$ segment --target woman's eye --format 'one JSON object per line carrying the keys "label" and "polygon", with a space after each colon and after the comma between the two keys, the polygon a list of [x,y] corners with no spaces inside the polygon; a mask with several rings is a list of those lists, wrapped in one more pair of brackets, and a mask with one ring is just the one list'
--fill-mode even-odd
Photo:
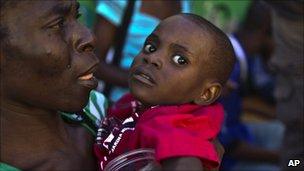
{"label": "woman's eye", "polygon": [[64,18],[59,19],[55,24],[54,24],[49,27],[49,28],[56,29],[60,29],[64,27],[64,22],[65,22]]}
{"label": "woman's eye", "polygon": [[152,44],[151,44],[145,44],[144,48],[144,52],[148,53],[152,53],[157,50],[156,49]]}
{"label": "woman's eye", "polygon": [[174,57],[173,55],[173,60],[176,64],[181,65],[183,65],[188,64],[188,63],[185,57],[184,57],[180,55],[175,55]]}

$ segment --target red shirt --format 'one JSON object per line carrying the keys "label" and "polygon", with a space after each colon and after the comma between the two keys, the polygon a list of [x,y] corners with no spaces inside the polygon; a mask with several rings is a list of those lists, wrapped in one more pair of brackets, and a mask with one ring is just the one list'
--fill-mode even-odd
{"label": "red shirt", "polygon": [[109,109],[107,118],[104,119],[98,132],[96,143],[94,147],[101,169],[111,160],[121,154],[133,149],[144,148],[153,148],[155,151],[155,158],[158,161],[172,157],[183,157],[188,156],[200,158],[204,167],[213,168],[219,166],[219,161],[215,147],[211,142],[217,135],[220,131],[223,120],[224,112],[222,106],[217,103],[206,106],[201,106],[192,104],[157,106],[147,109],[139,113],[140,103],[133,98],[131,94],[126,94],[114,105]]}

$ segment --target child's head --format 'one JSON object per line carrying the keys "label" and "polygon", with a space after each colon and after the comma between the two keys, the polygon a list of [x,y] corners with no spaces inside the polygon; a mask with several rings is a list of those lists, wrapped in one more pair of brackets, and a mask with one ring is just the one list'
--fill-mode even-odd
{"label": "child's head", "polygon": [[162,21],[151,34],[147,38],[142,50],[135,58],[130,70],[129,84],[131,93],[140,101],[147,105],[162,105],[190,103],[192,102],[202,105],[207,105],[212,103],[219,97],[222,87],[228,79],[234,65],[235,59],[233,49],[228,38],[222,31],[206,20],[194,14],[180,14],[168,18]]}

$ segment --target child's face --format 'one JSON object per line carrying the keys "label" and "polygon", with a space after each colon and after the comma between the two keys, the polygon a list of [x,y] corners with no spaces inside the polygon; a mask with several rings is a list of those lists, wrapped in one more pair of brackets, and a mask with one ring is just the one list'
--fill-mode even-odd
{"label": "child's face", "polygon": [[136,58],[135,58],[130,70],[129,83],[131,92],[135,97],[146,105],[171,104],[179,104],[191,102],[198,96],[199,96],[207,80],[207,71],[203,70],[207,59],[207,55],[212,44],[208,35],[196,24],[180,16],[173,16],[161,22],[160,24],[146,40],[142,50]]}

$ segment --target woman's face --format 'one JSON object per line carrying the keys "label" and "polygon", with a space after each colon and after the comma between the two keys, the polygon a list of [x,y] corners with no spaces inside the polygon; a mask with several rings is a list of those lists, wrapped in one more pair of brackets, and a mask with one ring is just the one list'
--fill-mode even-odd
{"label": "woman's face", "polygon": [[94,46],[94,38],[87,28],[83,26],[77,21],[79,4],[74,1],[53,1],[22,1],[12,8],[8,7],[3,13],[1,24],[7,28],[8,34],[1,48],[1,78],[2,98],[8,101],[15,103],[24,104],[35,107],[53,110],[70,111],[70,112],[80,110],[87,103],[89,92],[98,85],[96,80],[92,75],[98,65],[98,60],[93,52]]}

